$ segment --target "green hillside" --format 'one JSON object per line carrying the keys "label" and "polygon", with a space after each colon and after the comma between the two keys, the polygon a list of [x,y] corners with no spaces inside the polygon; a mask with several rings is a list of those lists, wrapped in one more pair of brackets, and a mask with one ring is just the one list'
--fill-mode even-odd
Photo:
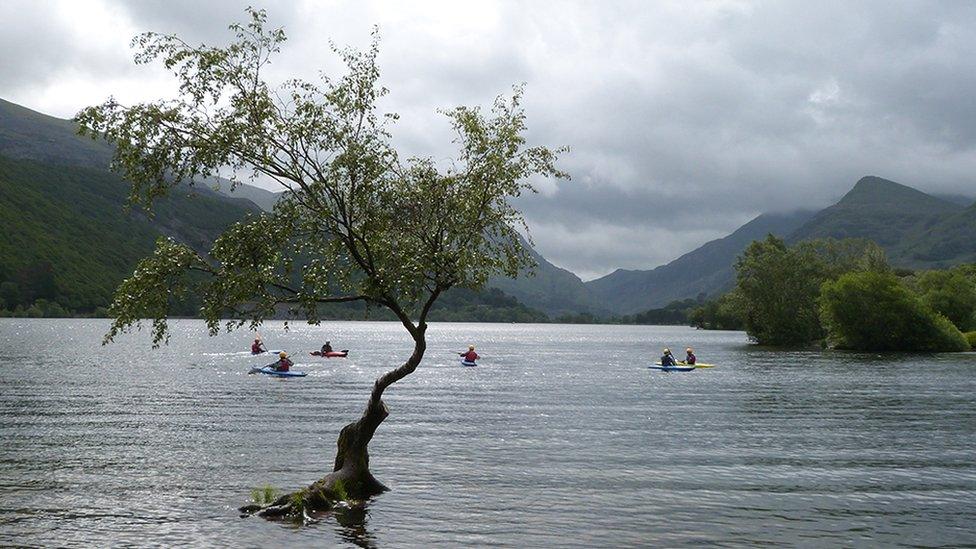
{"label": "green hillside", "polygon": [[224,197],[204,187],[180,187],[155,204],[151,218],[141,211],[124,211],[129,186],[107,170],[112,151],[108,144],[75,135],[75,123],[45,115],[0,99],[0,233],[0,308],[28,307],[37,299],[49,300],[74,313],[87,313],[108,303],[117,284],[130,273],[138,260],[152,251],[156,238],[168,235],[203,252],[226,226],[259,209],[249,201]]}
{"label": "green hillside", "polygon": [[963,263],[976,263],[976,203],[963,210],[947,215],[923,231],[908,238],[893,249],[890,253],[893,262],[900,265],[916,268],[943,268]]}
{"label": "green hillside", "polygon": [[[37,302],[58,304],[51,310],[56,314],[86,314],[108,304],[117,285],[130,274],[138,261],[152,252],[157,238],[166,235],[204,252],[226,227],[252,213],[271,209],[277,195],[256,187],[243,186],[228,194],[229,182],[221,181],[220,193],[211,190],[212,182],[173,189],[169,196],[155,202],[151,216],[140,210],[124,210],[129,185],[107,170],[112,151],[108,144],[76,136],[74,122],[47,116],[0,99],[0,234],[0,309],[25,311]],[[530,308],[495,288],[481,293],[456,291],[447,294],[432,317],[445,320],[522,321],[546,321],[546,314]],[[551,280],[551,271],[582,285],[573,274],[554,268],[543,260],[544,266],[536,283]],[[335,307],[334,318],[362,318],[366,312],[352,307]],[[26,314],[40,314],[42,307],[35,307]],[[554,283],[552,292],[560,292],[560,285]]]}
{"label": "green hillside", "polygon": [[112,150],[107,144],[79,136],[75,134],[76,125],[71,121],[48,116],[4,100],[0,98],[0,154],[9,158],[32,160],[48,164],[56,164],[87,167],[106,170],[111,160]]}
{"label": "green hillside", "polygon": [[151,220],[139,213],[123,213],[123,206],[128,188],[120,179],[104,171],[79,167],[54,166],[26,160],[14,160],[0,156],[0,230],[5,235],[0,241],[0,283],[16,284],[22,288],[30,283],[28,274],[47,265],[52,266],[57,290],[54,295],[23,295],[18,304],[27,305],[36,297],[51,298],[72,311],[87,312],[107,304],[116,285],[129,274],[137,261],[152,251],[156,238],[163,234],[174,237],[199,249],[205,249],[219,232],[248,213],[251,209],[211,198],[174,193],[157,204],[155,218]]}

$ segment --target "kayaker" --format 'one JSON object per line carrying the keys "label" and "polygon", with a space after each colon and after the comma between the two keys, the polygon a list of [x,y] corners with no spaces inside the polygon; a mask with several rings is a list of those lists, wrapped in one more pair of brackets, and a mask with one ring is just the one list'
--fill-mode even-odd
{"label": "kayaker", "polygon": [[261,338],[255,338],[255,339],[251,346],[251,350],[252,354],[260,354],[266,352],[260,339]]}
{"label": "kayaker", "polygon": [[676,366],[676,361],[669,348],[663,348],[663,354],[661,358],[661,366]]}
{"label": "kayaker", "polygon": [[283,351],[279,355],[279,361],[278,361],[270,366],[276,371],[283,372],[287,372],[294,363],[288,358],[288,354]]}
{"label": "kayaker", "polygon": [[695,365],[697,360],[692,348],[686,348],[686,358],[684,362],[688,365]]}
{"label": "kayaker", "polygon": [[321,348],[320,355],[324,356],[328,353],[334,352],[330,341],[327,341]]}
{"label": "kayaker", "polygon": [[475,351],[475,345],[469,345],[467,353],[466,351],[458,354],[464,360],[468,362],[474,362],[480,358],[478,354]]}

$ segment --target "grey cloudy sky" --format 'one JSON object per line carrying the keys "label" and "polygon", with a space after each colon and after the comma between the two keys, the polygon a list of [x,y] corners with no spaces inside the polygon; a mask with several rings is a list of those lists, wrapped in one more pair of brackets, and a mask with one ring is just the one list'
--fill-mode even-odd
{"label": "grey cloudy sky", "polygon": [[571,182],[542,186],[542,192],[521,202],[539,251],[553,262],[589,279],[619,268],[651,268],[724,234],[761,212],[823,206],[845,193],[862,174],[880,175],[931,192],[972,194],[976,151],[976,3],[891,1],[462,2],[214,1],[197,0],[91,1],[0,0],[0,97],[64,118],[111,95],[129,102],[157,97],[173,89],[163,70],[132,65],[129,38],[144,30],[179,33],[194,41],[224,42],[228,22],[242,19],[245,5],[267,8],[272,24],[284,26],[290,39],[273,67],[272,76],[313,76],[318,69],[335,70],[338,61],[328,53],[328,40],[363,47],[374,24],[381,28],[383,81],[391,90],[388,107],[402,115],[394,133],[407,152],[447,159],[451,155],[449,128],[435,110],[459,104],[484,104],[523,81],[532,142],[572,147],[562,164],[574,177]]}

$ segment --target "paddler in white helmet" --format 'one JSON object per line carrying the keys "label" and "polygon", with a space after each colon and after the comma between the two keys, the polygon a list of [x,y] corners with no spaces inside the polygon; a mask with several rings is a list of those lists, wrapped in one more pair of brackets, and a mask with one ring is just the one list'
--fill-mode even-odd
{"label": "paddler in white helmet", "polygon": [[481,357],[475,352],[475,345],[469,345],[467,352],[459,353],[463,360],[473,363]]}
{"label": "paddler in white helmet", "polygon": [[669,366],[676,366],[676,361],[669,348],[663,348],[663,354],[661,358],[661,365],[666,367]]}

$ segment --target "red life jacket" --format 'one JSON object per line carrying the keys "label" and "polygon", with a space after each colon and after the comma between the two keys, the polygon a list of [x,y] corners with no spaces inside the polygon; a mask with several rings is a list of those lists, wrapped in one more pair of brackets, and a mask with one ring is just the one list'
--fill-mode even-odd
{"label": "red life jacket", "polygon": [[474,362],[480,358],[478,354],[473,350],[469,351],[463,355],[464,360],[468,361],[469,362]]}
{"label": "red life jacket", "polygon": [[275,369],[278,371],[286,372],[289,371],[290,367],[293,363],[289,359],[285,358],[279,360]]}
{"label": "red life jacket", "polygon": [[262,348],[261,347],[261,343],[257,342],[253,342],[255,343],[252,343],[251,350],[252,354],[257,354],[263,352]]}

